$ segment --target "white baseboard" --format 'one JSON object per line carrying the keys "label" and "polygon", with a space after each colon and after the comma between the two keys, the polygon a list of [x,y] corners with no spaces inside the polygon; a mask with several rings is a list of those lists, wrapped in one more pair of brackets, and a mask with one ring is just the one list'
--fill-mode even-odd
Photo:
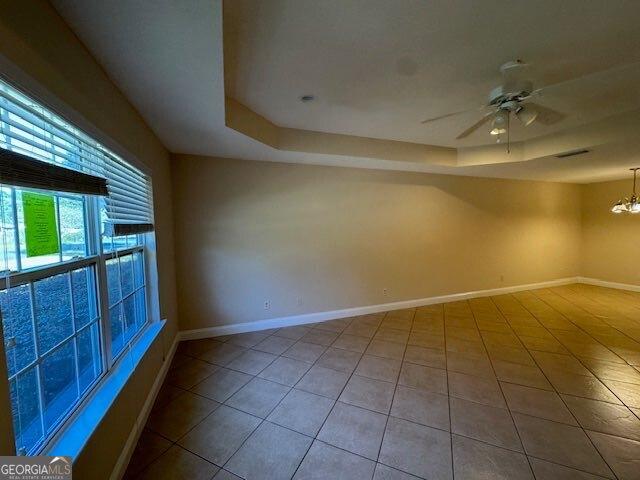
{"label": "white baseboard", "polygon": [[631,291],[636,292],[640,292],[640,285],[627,284],[607,281],[603,280],[586,277],[578,277],[579,284],[580,283],[616,289]]}
{"label": "white baseboard", "polygon": [[167,353],[161,368],[158,373],[150,391],[140,412],[110,476],[110,480],[120,480],[124,475],[130,460],[146,423],[148,417],[171,364],[180,340],[180,336],[178,333]]}
{"label": "white baseboard", "polygon": [[544,282],[483,290],[410,300],[359,307],[313,313],[289,316],[249,322],[182,331],[179,335],[180,340],[189,340],[277,328],[313,323],[335,319],[408,308],[412,308],[434,304],[517,292],[527,290],[565,285],[578,282],[580,277],[568,277]]}

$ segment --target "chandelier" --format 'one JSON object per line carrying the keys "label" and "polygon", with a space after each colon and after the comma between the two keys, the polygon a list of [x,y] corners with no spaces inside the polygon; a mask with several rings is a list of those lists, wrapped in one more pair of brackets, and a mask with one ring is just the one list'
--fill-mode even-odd
{"label": "chandelier", "polygon": [[634,178],[633,185],[633,193],[630,198],[625,198],[619,201],[611,207],[611,211],[616,214],[625,213],[629,213],[636,214],[640,213],[640,202],[636,193],[636,183],[637,171],[640,170],[640,167],[636,167],[629,170],[633,171]]}

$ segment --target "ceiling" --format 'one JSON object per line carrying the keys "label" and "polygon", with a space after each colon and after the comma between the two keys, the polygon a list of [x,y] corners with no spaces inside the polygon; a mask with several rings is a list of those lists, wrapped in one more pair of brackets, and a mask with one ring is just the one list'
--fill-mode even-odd
{"label": "ceiling", "polygon": [[[582,183],[629,177],[626,168],[639,164],[637,132],[640,127],[640,32],[636,26],[640,2],[598,2],[537,0],[533,9],[530,1],[416,0],[232,0],[222,5],[222,0],[154,1],[153,6],[138,0],[52,0],[54,6],[171,152],[246,159]],[[479,118],[478,111],[423,125],[422,119],[483,104],[490,89],[500,83],[499,65],[518,57],[531,64],[527,73],[537,87],[566,82],[539,95],[534,101],[562,112],[566,118],[552,126],[513,127],[511,154],[482,129],[460,143],[454,137]],[[555,154],[587,147],[591,153],[559,160]],[[297,99],[304,94],[314,94],[318,100],[304,104]]]}
{"label": "ceiling", "polygon": [[[460,142],[454,138],[482,116],[478,108],[484,104],[491,89],[501,84],[500,64],[517,59],[532,63],[527,73],[536,88],[612,69],[608,75],[597,75],[547,91],[536,102],[564,113],[567,118],[552,126],[534,125],[524,129],[515,121],[511,139],[522,140],[587,123],[624,111],[640,108],[640,30],[636,24],[640,14],[640,2],[565,0],[458,0],[436,1],[414,0],[279,0],[273,1],[235,0],[225,3],[225,71],[227,94],[278,125],[310,130],[456,147],[481,145],[495,142],[484,127]],[[466,109],[472,112],[425,125],[420,120]],[[297,97],[304,94],[314,94],[318,101],[304,105]]]}

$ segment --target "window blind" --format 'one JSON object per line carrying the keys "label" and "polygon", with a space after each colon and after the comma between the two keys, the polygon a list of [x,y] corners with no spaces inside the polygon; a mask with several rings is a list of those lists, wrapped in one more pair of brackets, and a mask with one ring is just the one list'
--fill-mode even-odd
{"label": "window blind", "polygon": [[22,154],[0,148],[0,183],[7,185],[68,192],[73,193],[106,196],[108,192],[105,178],[91,175],[55,165],[39,161]]}
{"label": "window blind", "polygon": [[46,163],[69,169],[92,176],[106,179],[108,194],[105,199],[107,218],[106,233],[115,235],[139,233],[153,229],[152,193],[150,179],[142,172],[71,124],[0,79],[0,147]]}

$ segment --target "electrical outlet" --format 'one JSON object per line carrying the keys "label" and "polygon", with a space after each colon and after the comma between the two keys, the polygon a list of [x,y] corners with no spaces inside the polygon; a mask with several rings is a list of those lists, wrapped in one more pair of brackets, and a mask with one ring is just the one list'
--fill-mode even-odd
{"label": "electrical outlet", "polygon": [[296,302],[298,307],[301,307],[303,305],[303,301],[302,297],[298,297]]}
{"label": "electrical outlet", "polygon": [[268,309],[267,310],[271,308],[271,304],[270,300],[266,300],[264,303],[264,309]]}
{"label": "electrical outlet", "polygon": [[504,275],[500,275],[500,282],[504,282]]}
{"label": "electrical outlet", "polygon": [[387,288],[383,288],[382,292],[384,297],[388,296],[388,290]]}

